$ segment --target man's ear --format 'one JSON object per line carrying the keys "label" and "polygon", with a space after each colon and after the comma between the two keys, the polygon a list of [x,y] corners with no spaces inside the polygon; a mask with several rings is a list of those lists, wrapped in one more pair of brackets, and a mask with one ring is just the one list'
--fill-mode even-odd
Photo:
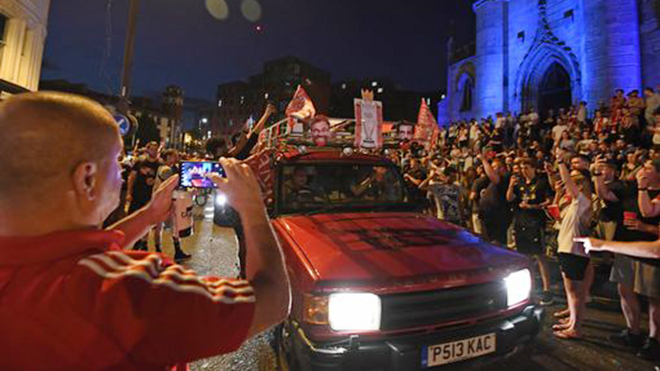
{"label": "man's ear", "polygon": [[96,163],[88,162],[83,162],[76,167],[73,174],[73,184],[75,193],[91,201],[97,196],[96,191],[98,183],[98,175],[99,177],[98,166]]}

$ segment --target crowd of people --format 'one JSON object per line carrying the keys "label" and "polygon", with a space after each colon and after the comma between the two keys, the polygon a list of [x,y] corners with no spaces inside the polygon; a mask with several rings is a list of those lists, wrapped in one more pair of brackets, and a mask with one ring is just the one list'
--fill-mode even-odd
{"label": "crowd of people", "polygon": [[[178,186],[178,161],[196,157],[150,143],[122,161],[123,145],[112,116],[99,105],[80,97],[56,93],[28,93],[8,99],[0,105],[0,211],[0,286],[3,302],[0,319],[4,334],[0,346],[13,357],[2,358],[0,366],[7,368],[48,368],[51,359],[63,368],[111,368],[142,369],[168,366],[235,349],[246,339],[287,318],[292,295],[282,255],[263,205],[257,180],[242,161],[259,148],[259,134],[275,109],[270,105],[254,128],[237,134],[231,141],[211,140],[206,157],[220,161],[227,176],[212,179],[241,216],[242,278],[201,277],[157,254],[148,254],[146,237],[153,229],[155,251],[162,251],[160,231],[171,216],[173,190]],[[593,255],[605,251],[614,252],[610,280],[617,284],[626,328],[610,337],[611,342],[630,347],[639,357],[658,360],[660,348],[660,94],[647,87],[643,98],[636,92],[617,91],[609,105],[600,107],[591,116],[586,103],[542,115],[532,110],[520,116],[498,113],[494,119],[450,124],[430,146],[414,138],[414,124],[403,121],[394,128],[400,146],[382,151],[401,168],[412,201],[425,205],[440,218],[470,229],[485,239],[535,258],[542,284],[541,305],[554,303],[549,255],[558,257],[568,306],[553,313],[557,320],[552,332],[560,339],[580,339],[594,273]],[[308,122],[313,144],[325,146],[333,140],[329,119],[320,115]],[[189,257],[181,248],[180,238],[173,232],[174,259],[180,261]],[[642,332],[643,303],[648,303],[648,335]],[[180,313],[196,318],[195,324],[181,324]],[[355,194],[363,192],[364,185],[356,183]],[[245,269],[246,253],[251,264]],[[207,328],[219,329],[209,335]]]}
{"label": "crowd of people", "polygon": [[[520,115],[498,113],[495,118],[457,122],[440,131],[436,144],[427,147],[413,139],[414,125],[408,122],[400,122],[394,131],[404,143],[400,149],[386,152],[401,168],[411,194],[422,202],[428,201],[439,217],[470,229],[489,240],[535,258],[542,284],[541,304],[548,305],[554,302],[548,256],[556,256],[560,265],[568,306],[552,314],[558,321],[553,327],[554,334],[561,339],[579,339],[582,335],[581,327],[585,317],[585,306],[594,277],[593,260],[585,245],[598,250],[613,248],[603,241],[657,241],[659,236],[660,210],[660,94],[648,87],[641,98],[636,90],[626,95],[618,89],[608,105],[602,105],[591,114],[585,101],[573,107],[540,114],[532,110]],[[610,280],[617,284],[627,328],[609,338],[613,342],[631,347],[640,357],[657,359],[660,352],[660,259],[646,251],[640,258],[618,253],[613,258]],[[649,334],[644,337],[640,328],[643,301],[649,302]],[[598,238],[591,240],[573,240],[581,237]]]}

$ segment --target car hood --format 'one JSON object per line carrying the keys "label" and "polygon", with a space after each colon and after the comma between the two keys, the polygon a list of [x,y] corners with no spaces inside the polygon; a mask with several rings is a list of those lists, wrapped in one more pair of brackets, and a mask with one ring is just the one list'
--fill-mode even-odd
{"label": "car hood", "polygon": [[466,230],[426,215],[411,213],[341,213],[304,216],[300,215],[281,217],[276,220],[278,227],[288,234],[306,256],[318,281],[329,282],[373,283],[391,281],[412,283],[416,280],[434,277],[450,286],[465,284],[471,280],[471,274],[500,271],[496,268],[515,268],[527,265],[527,258],[508,250],[487,243]]}

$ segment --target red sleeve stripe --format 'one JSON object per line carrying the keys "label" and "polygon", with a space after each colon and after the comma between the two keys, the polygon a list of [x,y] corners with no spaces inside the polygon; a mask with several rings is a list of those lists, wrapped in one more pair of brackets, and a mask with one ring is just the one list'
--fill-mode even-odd
{"label": "red sleeve stripe", "polygon": [[147,258],[142,261],[135,261],[136,265],[127,265],[121,266],[113,259],[105,254],[99,254],[81,260],[78,264],[88,268],[98,275],[105,279],[119,279],[129,277],[139,278],[149,283],[164,286],[176,291],[181,292],[195,293],[206,297],[213,302],[221,302],[227,304],[246,303],[255,301],[253,289],[250,286],[237,289],[229,285],[225,285],[218,287],[210,287],[202,283],[199,279],[191,284],[188,282],[178,283],[169,277],[153,276],[146,271],[158,271],[155,265],[147,269],[146,267],[149,263],[153,264],[161,260],[156,254],[154,259]]}
{"label": "red sleeve stripe", "polygon": [[[153,260],[157,273],[153,274],[154,278],[157,276],[169,276],[177,279],[177,280],[189,283],[198,283],[203,286],[220,287],[226,285],[236,288],[242,288],[250,286],[249,282],[244,280],[226,279],[219,279],[205,280],[196,274],[193,270],[189,270],[179,265],[164,266],[162,260],[159,255],[151,254],[146,257],[145,259]],[[119,260],[119,264],[133,266],[139,264],[142,260],[136,260],[124,253],[117,251],[113,251],[106,254],[112,256],[116,261]]]}
{"label": "red sleeve stripe", "polygon": [[[210,285],[201,280],[199,276],[193,275],[189,275],[183,276],[178,273],[175,265],[163,269],[162,259],[156,254],[149,255],[142,260],[136,260],[119,252],[111,252],[111,257],[106,254],[100,254],[90,257],[90,259],[95,259],[97,263],[101,262],[108,267],[110,271],[135,270],[147,270],[153,280],[157,278],[159,280],[168,279],[180,285],[191,284],[208,290],[213,293],[217,293],[223,291],[230,291],[236,294],[249,294],[253,293],[251,286],[246,281],[240,281],[236,282],[228,280],[220,280],[218,284]],[[121,260],[122,264],[116,261]],[[242,282],[247,284],[240,284]]]}

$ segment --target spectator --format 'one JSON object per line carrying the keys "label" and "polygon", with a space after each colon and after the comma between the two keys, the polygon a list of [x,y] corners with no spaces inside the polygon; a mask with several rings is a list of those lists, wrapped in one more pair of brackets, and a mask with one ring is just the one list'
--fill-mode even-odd
{"label": "spectator", "polygon": [[610,106],[611,111],[615,111],[621,109],[627,105],[627,101],[624,95],[625,93],[623,89],[617,89],[615,92],[615,96],[611,98],[610,105]]}
{"label": "spectator", "polygon": [[531,256],[537,259],[543,286],[543,294],[541,300],[541,305],[550,305],[554,302],[550,289],[550,271],[545,255],[545,243],[544,239],[545,219],[543,208],[549,204],[550,190],[545,180],[538,176],[533,160],[529,159],[523,159],[520,164],[522,177],[512,175],[506,197],[507,201],[512,202],[517,206],[514,219],[515,245],[518,252]]}
{"label": "spectator", "polygon": [[480,200],[479,207],[479,216],[482,222],[483,231],[486,238],[490,241],[497,242],[503,246],[507,246],[507,230],[511,221],[511,214],[509,206],[506,200],[506,193],[509,180],[509,176],[506,166],[501,160],[497,159],[493,160],[492,165],[484,155],[479,155],[479,159],[483,165],[486,174],[490,182]]}
{"label": "spectator", "polygon": [[244,340],[284,320],[289,313],[290,291],[282,255],[260,199],[260,188],[248,168],[234,160],[221,160],[228,177],[219,181],[219,187],[245,219],[251,264],[250,282],[199,276],[169,262],[158,254],[123,251],[156,223],[163,221],[171,212],[172,196],[178,177],[170,177],[153,195],[149,203],[109,230],[98,230],[99,226],[118,203],[121,181],[117,159],[122,147],[118,129],[111,115],[100,105],[76,96],[39,92],[13,96],[0,105],[0,196],[0,277],[2,307],[0,344],[6,357],[0,357],[0,369],[165,369],[197,359],[236,350]]}
{"label": "spectator", "polygon": [[454,167],[448,166],[439,173],[434,170],[431,171],[427,179],[420,184],[419,188],[424,191],[429,191],[433,194],[436,204],[437,218],[459,225],[464,225],[464,219],[463,210],[460,206],[460,199],[463,193],[462,188],[457,182],[457,171]]}
{"label": "spectator", "polygon": [[[657,237],[657,228],[660,218],[656,216],[650,216],[652,211],[646,202],[640,202],[660,196],[660,184],[658,174],[660,167],[660,160],[653,160],[646,163],[644,171],[638,173],[637,179],[642,183],[638,185],[633,181],[624,183],[624,187],[619,195],[606,188],[604,192],[611,192],[611,199],[621,202],[623,210],[623,221],[617,228],[614,240],[621,241],[654,241]],[[626,320],[627,328],[620,333],[609,337],[610,341],[616,344],[632,347],[637,353],[644,346],[640,331],[641,311],[638,294],[648,294],[655,295],[654,291],[658,285],[648,284],[648,277],[644,278],[639,264],[631,258],[624,255],[616,254],[614,260],[610,280],[617,283],[621,301],[622,311]],[[651,267],[646,273],[654,274],[655,272]],[[653,308],[657,308],[657,303]]]}
{"label": "spectator", "polygon": [[[146,157],[137,161],[130,173],[128,178],[127,191],[128,214],[130,215],[145,206],[150,200],[152,195],[157,173],[161,163],[158,152],[159,146],[157,142],[149,142],[146,147]],[[147,245],[149,235],[148,231],[135,245],[135,250],[148,251]]]}
{"label": "spectator", "polygon": [[658,123],[655,116],[654,116],[657,110],[660,109],[660,94],[656,93],[652,88],[648,87],[644,89],[645,101],[645,117],[647,125],[653,127]]}
{"label": "spectator", "polygon": [[582,245],[574,242],[574,238],[587,236],[589,229],[589,222],[591,215],[591,188],[588,174],[577,170],[570,171],[566,165],[563,152],[558,152],[557,161],[561,178],[566,191],[566,195],[570,197],[570,202],[561,212],[561,222],[559,230],[558,243],[559,260],[567,298],[570,316],[553,327],[555,337],[563,339],[576,339],[581,337],[581,329],[588,287],[585,283],[585,274],[589,265],[589,257]]}
{"label": "spectator", "polygon": [[232,157],[240,160],[244,160],[248,158],[252,150],[258,144],[259,135],[270,118],[276,111],[276,109],[273,105],[268,103],[262,116],[250,131],[243,131],[234,146],[227,155],[227,157]]}
{"label": "spectator", "polygon": [[552,129],[552,138],[554,142],[554,147],[559,146],[560,143],[563,137],[563,132],[567,131],[569,128],[565,120],[561,119],[557,119],[557,123]]}
{"label": "spectator", "polygon": [[580,126],[582,128],[584,127],[587,121],[587,102],[581,101],[578,108],[577,113],[577,122]]}
{"label": "spectator", "polygon": [[[154,191],[158,189],[161,184],[171,177],[179,173],[179,156],[177,151],[173,149],[170,149],[163,152],[162,157],[164,161],[163,165],[159,167],[158,172],[154,186]],[[180,262],[190,258],[191,256],[184,252],[181,247],[181,241],[176,231],[172,230],[172,238],[174,250],[174,259],[176,262]],[[161,248],[162,232],[165,223],[158,223],[154,231],[155,251],[161,254],[162,250]],[[173,220],[167,220],[170,226],[173,226]]]}

